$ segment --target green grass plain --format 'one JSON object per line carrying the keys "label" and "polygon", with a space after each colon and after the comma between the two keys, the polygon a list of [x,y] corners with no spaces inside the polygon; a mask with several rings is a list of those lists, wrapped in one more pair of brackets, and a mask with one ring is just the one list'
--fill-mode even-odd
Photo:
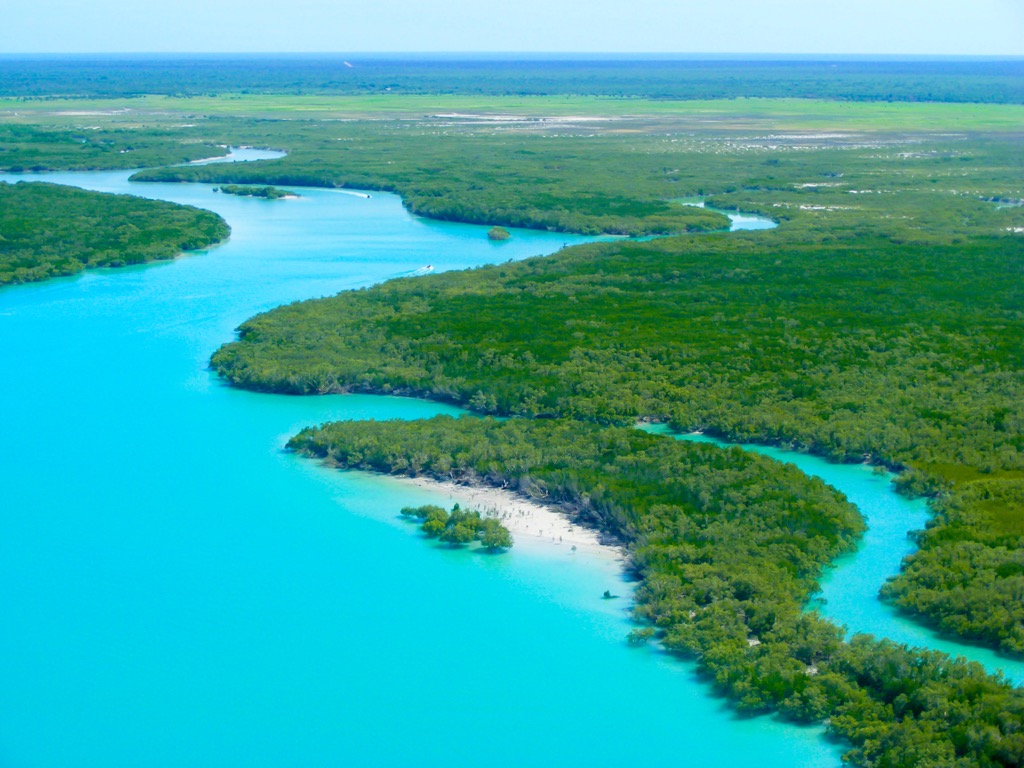
{"label": "green grass plain", "polygon": [[[314,95],[224,94],[215,96],[181,97],[155,95],[126,99],[58,99],[0,98],[0,111],[5,119],[52,120],[58,122],[79,122],[84,118],[121,123],[174,121],[188,116],[255,117],[286,119],[415,118],[448,114],[534,118],[563,118],[582,117],[614,119],[665,119],[699,130],[726,132],[753,130],[900,132],[1024,131],[1024,104],[909,103],[903,102],[842,102],[796,98],[782,99],[748,98],[710,101],[692,100],[685,101],[587,96],[487,96],[374,94],[346,96]],[[594,128],[616,127],[596,124]]]}

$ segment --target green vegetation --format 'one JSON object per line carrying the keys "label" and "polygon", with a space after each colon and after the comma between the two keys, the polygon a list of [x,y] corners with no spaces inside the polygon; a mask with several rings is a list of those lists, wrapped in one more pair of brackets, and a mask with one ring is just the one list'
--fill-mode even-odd
{"label": "green vegetation", "polygon": [[[909,489],[939,494],[984,479],[1024,483],[1024,361],[1015,339],[1024,337],[1020,275],[1024,258],[1024,209],[999,207],[980,198],[1021,197],[1023,161],[1016,141],[989,136],[953,142],[940,137],[878,147],[765,148],[755,144],[729,151],[706,140],[673,145],[666,139],[623,139],[614,136],[585,141],[573,163],[580,184],[593,171],[597,188],[631,178],[638,189],[666,189],[666,167],[682,189],[692,189],[704,172],[714,205],[761,212],[782,221],[778,230],[595,245],[566,250],[547,258],[416,280],[396,281],[365,291],[281,308],[243,324],[240,340],[214,355],[214,367],[239,386],[305,394],[349,390],[415,393],[466,405],[484,413],[571,417],[618,425],[645,418],[749,441],[782,442],[842,460],[869,460],[906,471],[900,482]],[[994,590],[981,585],[953,601],[900,598],[903,607],[930,615],[945,628],[1015,649],[1020,624],[1016,577],[1010,574]],[[968,541],[994,552],[968,560],[963,583],[995,584],[985,571],[1024,549],[1020,535],[975,536],[976,525],[956,525],[922,539],[922,553]],[[524,169],[552,159],[540,151],[569,152],[557,139],[520,139],[514,145],[535,141],[539,154],[523,161]],[[632,178],[625,173],[627,142],[646,149]],[[978,617],[995,614],[996,635],[980,631]],[[481,148],[512,139],[482,136]],[[958,618],[943,617],[952,605]]]}
{"label": "green vegetation", "polygon": [[1004,275],[1021,272],[1024,240],[1007,235],[956,245],[896,244],[878,237],[835,243],[801,243],[769,231],[749,236],[708,236],[583,246],[544,258],[421,279],[397,280],[371,289],[279,308],[243,323],[239,340],[215,353],[212,364],[232,382],[249,388],[296,393],[392,391],[425,395],[502,415],[563,416],[624,425],[642,418],[665,421],[682,430],[702,429],[749,441],[793,443],[840,460],[861,460],[865,455],[892,467],[910,465],[926,473],[945,463],[975,467],[981,474],[1024,470],[1018,426],[1024,418],[1024,362],[1015,339],[1024,337],[1021,286]]}
{"label": "green vegetation", "polygon": [[652,627],[647,626],[636,628],[630,631],[627,637],[628,644],[635,647],[646,645],[648,642],[656,637],[657,631]]}
{"label": "green vegetation", "polygon": [[490,229],[487,234],[488,238],[493,241],[502,241],[510,239],[511,235],[509,231],[503,227],[499,226],[495,226]]}
{"label": "green vegetation", "polygon": [[340,57],[312,56],[282,59],[245,57],[175,58],[32,59],[0,61],[1,95],[50,98],[54,96],[127,97],[157,94],[204,96],[210,94],[347,94],[366,96],[389,93],[472,96],[483,95],[587,95],[673,99],[726,99],[744,96],[817,98],[845,100],[991,102],[1024,102],[1023,67],[1019,61],[958,61],[728,60],[610,59],[543,61],[539,60],[427,60],[357,56],[346,62]]}
{"label": "green vegetation", "polygon": [[418,507],[406,507],[401,510],[401,515],[422,520],[421,530],[430,538],[437,538],[453,546],[461,546],[477,540],[489,551],[496,552],[509,549],[513,546],[513,539],[508,529],[495,518],[482,518],[479,512],[474,510],[462,511],[457,503],[450,514],[437,505],[426,505]]}
{"label": "green vegetation", "polygon": [[943,631],[995,646],[1009,654],[1024,655],[1024,484],[1018,479],[1006,479],[1007,472],[1003,477],[977,479],[941,497],[936,505],[937,513],[925,532],[919,536],[920,551],[910,561],[905,571],[884,587],[882,594],[903,608],[925,617]]}
{"label": "green vegetation", "polygon": [[[155,169],[134,174],[137,181],[196,181],[216,183],[262,183],[381,190],[399,193],[411,212],[435,219],[575,232],[644,235],[729,229],[729,219],[720,213],[670,202],[670,198],[699,193],[700,188],[687,184],[680,189],[679,170],[665,164],[680,161],[674,148],[664,143],[653,152],[638,157],[637,146],[617,136],[599,139],[581,148],[578,139],[513,136],[489,132],[477,136],[472,129],[442,133],[423,125],[342,123],[293,136],[289,156],[273,161]],[[260,144],[273,144],[276,140],[267,135],[259,137]],[[684,174],[690,180],[693,169]]]}
{"label": "green vegetation", "polygon": [[127,196],[91,192],[55,184],[22,182],[14,185],[0,183],[0,285],[42,280],[50,277],[74,274],[84,269],[103,266],[120,266],[174,258],[183,251],[205,248],[226,238],[230,232],[227,224],[218,215],[191,207]]}
{"label": "green vegetation", "polygon": [[129,169],[187,162],[226,155],[227,148],[194,140],[179,129],[150,127],[144,130],[95,124],[71,128],[6,122],[0,122],[0,171],[14,172],[59,170]]}
{"label": "green vegetation", "polygon": [[853,545],[863,526],[855,509],[836,491],[794,469],[735,448],[727,450],[650,435],[631,428],[607,428],[574,420],[507,420],[440,417],[420,422],[341,422],[303,431],[289,442],[291,448],[345,467],[491,483],[557,504],[576,519],[595,525],[626,541],[643,583],[637,593],[636,616],[651,624],[630,634],[630,644],[641,645],[657,633],[665,647],[696,659],[699,669],[744,712],[778,711],[788,718],[809,723],[826,719],[830,731],[852,741],[851,761],[866,766],[1017,766],[1024,758],[1024,693],[973,664],[860,635],[844,643],[839,630],[803,608],[823,567]]}
{"label": "green vegetation", "polygon": [[[687,430],[701,428],[740,439],[791,443],[844,461],[868,456],[891,467],[918,466],[916,474],[933,478],[946,466],[973,466],[979,479],[994,476],[1020,488],[1022,474],[1021,430],[1024,378],[1015,339],[1023,337],[1020,287],[1002,276],[1021,271],[1024,242],[1009,236],[955,246],[895,245],[880,238],[836,245],[796,245],[771,232],[756,238],[690,238],[638,244],[605,244],[561,252],[554,257],[417,281],[397,281],[372,290],[282,308],[244,323],[239,341],[214,355],[214,366],[235,383],[253,388],[307,393],[350,390],[410,392],[461,403],[488,413],[576,417],[615,424],[653,417]],[[1020,637],[1020,574],[1006,573],[996,591],[970,567],[959,578],[977,586],[957,602],[938,594],[929,605],[970,615],[1001,613],[1000,638]],[[992,551],[995,567],[1021,556],[1021,530],[1007,529],[992,537],[976,536],[979,526],[958,526],[922,540],[924,550],[956,548],[958,539]]]}
{"label": "green vegetation", "polygon": [[[841,499],[786,468],[730,451],[678,446],[621,425],[648,418],[737,439],[781,443],[848,461],[868,460],[900,470],[902,488],[932,494],[937,514],[903,573],[884,588],[886,597],[944,630],[1022,653],[1024,553],[1024,326],[1024,208],[989,203],[1024,199],[1019,62],[1000,70],[884,69],[749,68],[730,82],[718,66],[713,90],[698,84],[710,69],[593,68],[583,96],[565,96],[579,72],[531,69],[512,95],[483,70],[388,71],[364,72],[342,84],[323,68],[297,72],[286,95],[269,80],[261,92],[182,98],[154,95],[104,102],[7,99],[0,130],[45,132],[49,167],[75,167],[88,152],[95,167],[124,167],[126,154],[78,149],[78,138],[116,131],[118,141],[149,139],[160,153],[229,143],[288,149],[283,160],[145,171],[137,179],[347,187],[396,191],[412,211],[439,219],[592,233],[703,234],[566,249],[552,257],[406,281],[277,309],[243,324],[240,339],[214,355],[214,367],[240,387],[295,393],[370,391],[418,394],[459,403],[482,413],[544,418],[326,427],[299,435],[292,447],[347,466],[507,483],[528,495],[541,490],[570,511],[628,542],[645,583],[638,594],[637,645],[657,634],[666,647],[694,656],[716,686],[749,712],[775,709],[800,720],[821,720],[852,741],[857,765],[1015,766],[1024,762],[1021,694],[967,664],[861,637],[844,644],[837,629],[801,609],[823,565],[850,545],[861,524]],[[219,93],[240,70],[178,72],[182,88],[110,91],[87,70],[67,94]],[[724,216],[678,203],[696,195],[720,209],[758,212],[780,223],[772,232],[722,234]],[[34,140],[0,143],[0,163],[29,165]],[[672,100],[739,93],[766,96],[824,95],[844,99]],[[423,519],[438,538],[449,529],[446,518]],[[446,536],[455,545],[470,528],[460,519]],[[160,83],[159,75],[141,70],[136,83]],[[14,78],[8,92],[29,96]]]}
{"label": "green vegetation", "polygon": [[[542,130],[520,121],[498,131],[486,121],[434,119],[416,121],[286,122],[259,123],[259,132],[237,136],[238,141],[289,149],[289,156],[271,161],[158,169],[135,174],[136,180],[344,187],[398,192],[411,211],[437,219],[593,233],[651,234],[726,229],[729,223],[718,213],[673,202],[697,196],[713,196],[720,207],[759,211],[772,218],[800,224],[808,236],[853,238],[862,231],[900,239],[948,241],[954,235],[994,234],[1024,220],[1024,209],[1000,209],[980,199],[1023,195],[1020,147],[1013,137],[907,137],[850,132],[820,136],[753,134],[734,128],[717,136],[691,114],[677,118],[613,120],[600,124],[553,121]],[[849,122],[837,114],[832,131],[842,131]],[[750,131],[772,130],[756,123]],[[1024,125],[1024,110],[1013,124]]]}
{"label": "green vegetation", "polygon": [[411,119],[452,131],[465,124],[502,129],[517,128],[530,131],[571,132],[587,137],[612,129],[642,135],[641,126],[668,121],[667,132],[691,132],[720,136],[822,131],[838,142],[844,132],[889,133],[1018,131],[1024,114],[1024,104],[1010,100],[991,104],[918,102],[836,101],[796,97],[784,98],[744,97],[698,101],[600,96],[471,96],[444,94],[413,95],[386,93],[352,95],[235,94],[181,98],[157,95],[112,99],[33,99],[0,97],[0,114],[15,124],[74,128],[78,133],[108,126],[145,135],[150,131],[162,131],[181,140],[242,144],[265,132],[328,131],[337,127],[324,123],[345,119]]}
{"label": "green vegetation", "polygon": [[227,194],[241,196],[258,197],[273,200],[281,199],[293,195],[287,191],[271,186],[253,186],[225,185],[213,190]]}
{"label": "green vegetation", "polygon": [[[725,229],[729,223],[718,213],[671,202],[697,195],[714,195],[724,206],[758,210],[775,219],[802,220],[817,231],[868,229],[901,238],[921,238],[931,232],[948,239],[949,229],[977,232],[979,223],[992,233],[1015,218],[976,198],[1009,195],[1021,186],[1020,157],[1015,142],[999,139],[966,141],[941,137],[927,141],[853,135],[840,139],[761,136],[716,137],[657,133],[660,123],[641,135],[618,133],[614,122],[597,135],[582,134],[579,126],[552,127],[553,133],[497,131],[475,123],[447,125],[442,121],[405,121],[273,127],[250,139],[259,144],[289,147],[288,157],[273,161],[151,170],[136,174],[135,179],[348,187],[398,192],[411,211],[439,219],[576,231],[640,234]],[[899,215],[892,211],[893,194],[901,195]]]}

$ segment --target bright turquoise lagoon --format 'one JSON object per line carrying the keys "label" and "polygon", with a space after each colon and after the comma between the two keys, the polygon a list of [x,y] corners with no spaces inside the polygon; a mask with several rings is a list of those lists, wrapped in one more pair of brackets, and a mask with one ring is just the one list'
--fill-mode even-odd
{"label": "bright turquoise lagoon", "polygon": [[248,316],[279,304],[358,287],[426,267],[453,269],[550,252],[582,238],[518,231],[504,244],[487,241],[485,228],[415,219],[389,194],[364,198],[331,190],[301,190],[301,200],[268,201],[213,194],[209,185],[132,185],[119,173],[47,174],[49,180],[194,204],[218,211],[234,228],[229,243],[170,263],[111,270],[0,290],[0,616],[0,764],[8,768],[150,766],[617,766],[627,764],[691,766],[837,768],[841,749],[823,740],[820,729],[799,728],[767,718],[738,719],[696,679],[691,666],[656,651],[627,648],[627,600],[602,601],[604,589],[627,591],[614,564],[521,549],[499,558],[432,548],[397,517],[401,505],[443,500],[376,476],[329,471],[280,451],[285,439],[306,424],[342,418],[418,418],[454,409],[409,399],[361,396],[302,398],[254,394],[225,387],[206,370],[209,356]]}

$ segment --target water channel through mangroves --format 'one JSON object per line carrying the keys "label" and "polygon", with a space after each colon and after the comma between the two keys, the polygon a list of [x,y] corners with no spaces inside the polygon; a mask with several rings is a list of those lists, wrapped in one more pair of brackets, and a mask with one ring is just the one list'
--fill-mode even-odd
{"label": "water channel through mangroves", "polygon": [[[247,317],[271,307],[416,272],[463,268],[548,253],[586,238],[520,230],[507,242],[490,242],[485,227],[428,221],[408,215],[396,196],[301,188],[298,200],[271,201],[215,194],[209,184],[130,184],[127,171],[3,176],[8,181],[40,179],[191,204],[215,210],[232,225],[232,239],[219,247],[167,263],[111,269],[0,290],[0,417],[2,484],[0,555],[0,765],[29,766],[536,765],[647,763],[696,766],[837,767],[842,747],[822,738],[823,729],[798,727],[769,718],[738,718],[694,676],[693,666],[650,648],[628,649],[628,599],[601,600],[603,590],[629,595],[617,562],[559,549],[519,547],[499,558],[429,546],[396,514],[402,505],[448,500],[385,477],[329,470],[281,451],[285,439],[303,426],[339,418],[423,418],[456,408],[404,398],[353,395],[300,398],[251,393],[226,387],[206,369],[209,356]],[[274,156],[252,150],[235,152],[234,161]]]}
{"label": "water channel through mangroves", "polygon": [[[739,444],[744,449],[795,465],[806,474],[818,477],[842,492],[864,515],[869,527],[856,551],[839,558],[821,580],[821,593],[813,603],[821,614],[837,624],[846,627],[849,634],[866,633],[914,646],[933,649],[979,662],[989,670],[1001,672],[1018,686],[1024,683],[1024,661],[1003,656],[988,648],[958,642],[904,616],[893,607],[878,599],[878,592],[885,580],[898,572],[902,558],[916,549],[908,534],[924,528],[929,515],[925,498],[906,498],[895,491],[891,473],[877,471],[869,465],[834,463],[813,455],[765,445]],[[670,435],[679,439],[727,447],[735,444],[700,434],[677,434],[662,425],[643,425],[646,432]]]}

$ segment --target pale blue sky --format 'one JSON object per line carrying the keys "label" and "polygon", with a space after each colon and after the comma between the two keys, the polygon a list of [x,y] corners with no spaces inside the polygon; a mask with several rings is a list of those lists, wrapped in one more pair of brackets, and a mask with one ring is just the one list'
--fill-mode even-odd
{"label": "pale blue sky", "polygon": [[822,53],[977,55],[1024,55],[1024,0],[730,0],[720,3],[699,0],[323,0],[4,0],[0,24],[0,53],[49,52],[414,52],[473,51]]}

